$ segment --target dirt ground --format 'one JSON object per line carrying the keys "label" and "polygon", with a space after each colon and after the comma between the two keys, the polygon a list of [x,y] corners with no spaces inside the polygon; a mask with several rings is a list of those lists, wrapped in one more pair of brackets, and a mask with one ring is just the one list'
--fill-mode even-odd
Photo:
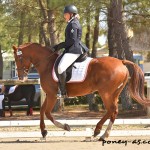
{"label": "dirt ground", "polygon": [[[85,142],[85,137],[50,137],[46,139],[46,141],[39,138],[1,138],[0,141],[0,149],[11,150],[9,149],[16,150],[28,150],[26,149],[35,150],[61,150],[96,150],[101,149],[108,150],[112,149],[112,150],[116,149],[121,150],[131,150],[135,149],[137,150],[146,149],[150,148],[150,137],[146,137],[136,136],[134,137],[110,137],[106,140],[108,141],[99,142],[98,139],[94,138],[89,142]],[[105,114],[105,110],[101,110],[98,112],[89,112],[87,107],[81,107],[75,106],[77,107],[69,107],[65,108],[65,110],[61,112],[53,113],[53,116],[57,119],[99,119]],[[0,118],[0,122],[2,120],[38,120],[39,118],[39,110],[35,110],[33,116],[26,116],[26,112],[24,111],[14,111],[13,113],[13,117],[9,117],[9,113],[7,110],[6,114],[6,118]],[[120,111],[118,117],[116,118],[148,118],[145,111],[143,110],[133,110],[131,111]],[[16,131],[39,131],[39,127],[33,127],[35,128],[29,127],[22,127],[18,128],[9,128],[5,129],[1,128],[0,131],[7,132],[10,130],[15,132]],[[121,129],[123,130],[128,128],[133,130],[138,128],[138,126],[132,126],[124,125],[124,127],[120,126],[114,126],[115,129]],[[140,129],[145,129],[145,126],[140,125]],[[76,128],[72,130],[77,130]],[[52,129],[55,130],[55,128]]]}
{"label": "dirt ground", "polygon": [[0,145],[0,149],[8,150],[12,149],[13,150],[28,150],[26,149],[35,150],[79,150],[98,150],[102,149],[107,150],[131,150],[135,149],[138,150],[145,150],[150,148],[150,137],[111,137],[106,141],[100,142],[96,140],[91,140],[93,141],[87,142],[85,141],[85,137],[57,137],[53,138],[50,138],[45,141],[41,141],[40,139],[36,138],[32,138],[24,139],[26,138],[18,139],[1,139]]}
{"label": "dirt ground", "polygon": [[[52,113],[53,116],[57,119],[99,119],[103,117],[106,112],[105,110],[100,109],[100,111],[98,112],[93,112],[89,111],[88,106],[85,105],[81,106],[76,105],[76,106],[65,107],[64,110],[56,113]],[[0,118],[0,120],[39,120],[40,118],[40,114],[39,110],[34,110],[33,112],[33,116],[26,116],[26,112],[25,110],[23,111],[13,111],[13,116],[11,117],[9,117],[10,115],[8,111],[5,112],[5,117]],[[120,110],[118,114],[117,118],[123,118],[121,119],[128,118],[149,118],[146,115],[146,111],[142,109],[138,109],[140,110],[135,109],[135,110],[124,111]]]}

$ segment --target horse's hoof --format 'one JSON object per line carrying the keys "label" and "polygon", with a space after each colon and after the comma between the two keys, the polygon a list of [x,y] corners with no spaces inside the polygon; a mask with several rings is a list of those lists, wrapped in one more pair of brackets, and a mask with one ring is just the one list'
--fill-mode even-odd
{"label": "horse's hoof", "polygon": [[99,141],[103,141],[105,140],[101,137],[97,140]]}
{"label": "horse's hoof", "polygon": [[95,137],[100,134],[100,130],[98,131],[94,131],[94,135],[93,136]]}
{"label": "horse's hoof", "polygon": [[46,131],[48,130],[43,130],[45,131],[41,131],[43,132],[41,133],[43,137],[44,138],[45,138],[48,132]]}
{"label": "horse's hoof", "polygon": [[70,131],[71,130],[69,125],[68,124],[64,124],[64,130]]}

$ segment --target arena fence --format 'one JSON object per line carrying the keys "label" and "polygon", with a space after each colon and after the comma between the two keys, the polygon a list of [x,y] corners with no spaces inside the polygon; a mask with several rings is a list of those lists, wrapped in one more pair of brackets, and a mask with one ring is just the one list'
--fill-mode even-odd
{"label": "arena fence", "polygon": [[[9,79],[7,80],[0,80],[0,84],[9,85],[21,85],[25,84],[23,85],[28,84],[40,84],[40,80],[38,79],[29,79],[24,82],[18,81],[20,80]],[[144,82],[146,82],[147,90],[147,96],[149,100],[150,98],[150,79],[148,79]],[[45,98],[45,94],[42,89],[41,87],[41,104],[42,104]],[[147,110],[147,115],[150,116],[150,107],[148,107]]]}
{"label": "arena fence", "polygon": [[[93,129],[87,127],[85,131],[73,131],[69,132],[65,131],[52,131],[48,133],[48,137],[55,136],[78,136],[83,136],[88,137],[93,135]],[[150,131],[146,129],[147,130],[120,130],[114,131],[116,130],[111,131],[110,137],[111,136],[150,136]],[[35,126],[39,125],[39,120],[25,120],[19,121],[1,121],[0,126],[3,127],[3,126],[7,127],[11,128],[10,127],[29,126]],[[41,135],[39,131],[38,132],[34,131],[36,132],[0,132],[0,138],[17,137],[41,137]],[[116,125],[119,124],[144,124],[149,126],[150,122],[150,119],[116,119],[115,123]],[[70,124],[68,125],[76,126],[74,125],[81,126],[89,126],[94,125],[96,124],[98,120],[60,120],[60,122],[64,122]],[[40,84],[40,80],[36,79],[28,79],[28,80],[24,82],[20,82],[19,80],[14,80],[10,79],[12,80],[0,80],[0,84],[10,85],[14,85],[33,84]],[[150,100],[150,80],[148,80],[146,81],[147,89],[147,96]],[[44,93],[41,88],[41,103],[43,102],[45,97],[45,93]],[[52,124],[49,120],[45,120],[46,124],[48,125],[52,125]],[[147,108],[147,115],[150,116],[150,108]],[[106,121],[105,125],[109,124],[108,123],[108,121]],[[103,131],[100,133],[102,134],[105,132]]]}
{"label": "arena fence", "polygon": [[[0,80],[0,84],[9,85],[22,85],[35,84],[33,85],[38,84],[40,84],[40,80],[38,79],[29,79],[24,82],[18,81],[20,80],[12,79],[5,79],[7,80],[4,79],[2,80]],[[41,87],[41,105],[42,103],[43,102],[45,98],[45,94],[42,89]]]}

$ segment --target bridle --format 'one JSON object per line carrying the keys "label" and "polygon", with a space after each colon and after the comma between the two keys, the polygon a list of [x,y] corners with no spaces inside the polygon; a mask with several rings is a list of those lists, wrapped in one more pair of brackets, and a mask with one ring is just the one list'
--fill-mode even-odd
{"label": "bridle", "polygon": [[[27,57],[23,57],[23,53],[22,53],[21,49],[18,48],[17,52],[16,53],[17,57],[17,61],[18,59],[21,65],[21,67],[20,68],[16,68],[17,71],[22,71],[23,75],[22,73],[22,76],[17,76],[22,79],[23,79],[23,77],[28,75],[29,69],[30,68],[26,68],[24,65],[23,60],[29,60],[30,62],[31,58]],[[46,60],[47,60],[55,54],[56,54],[57,51],[55,51],[45,59],[44,57],[44,60],[38,62],[34,64],[35,67],[39,65],[40,63]]]}
{"label": "bridle", "polygon": [[17,76],[22,79],[23,79],[23,77],[28,75],[29,68],[27,68],[24,66],[23,59],[29,59],[31,58],[27,58],[23,57],[22,51],[19,49],[18,49],[16,54],[17,56],[17,62],[18,60],[20,62],[20,66],[22,67],[18,68],[17,66],[16,70],[19,71],[23,72],[22,73],[22,76]]}

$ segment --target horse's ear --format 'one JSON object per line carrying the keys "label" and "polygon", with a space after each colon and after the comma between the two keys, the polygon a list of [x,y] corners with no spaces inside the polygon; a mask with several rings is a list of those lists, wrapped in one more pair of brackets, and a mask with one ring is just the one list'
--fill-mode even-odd
{"label": "horse's ear", "polygon": [[17,51],[17,48],[14,44],[12,47],[14,50],[15,51]]}

